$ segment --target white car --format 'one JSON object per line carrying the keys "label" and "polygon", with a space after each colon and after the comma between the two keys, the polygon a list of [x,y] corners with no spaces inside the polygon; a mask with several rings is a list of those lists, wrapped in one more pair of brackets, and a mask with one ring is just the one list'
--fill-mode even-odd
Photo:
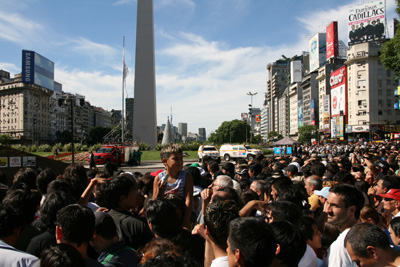
{"label": "white car", "polygon": [[261,150],[257,149],[253,149],[251,146],[247,145],[239,145],[225,144],[220,147],[220,156],[224,158],[225,161],[229,161],[231,159],[243,158],[247,158],[249,160],[253,160],[257,154],[261,154],[262,152]]}
{"label": "white car", "polygon": [[209,156],[219,164],[221,161],[220,154],[218,150],[215,146],[211,145],[200,145],[200,146],[198,149],[198,155],[199,161],[200,163],[205,155]]}

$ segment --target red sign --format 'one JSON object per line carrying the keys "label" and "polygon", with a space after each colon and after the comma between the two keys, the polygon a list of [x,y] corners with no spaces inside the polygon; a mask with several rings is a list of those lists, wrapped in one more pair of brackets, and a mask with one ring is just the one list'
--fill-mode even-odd
{"label": "red sign", "polygon": [[337,57],[339,53],[338,50],[338,25],[336,21],[333,21],[326,29],[326,58],[329,59],[333,57]]}
{"label": "red sign", "polygon": [[260,122],[261,120],[261,115],[256,115],[256,122]]}

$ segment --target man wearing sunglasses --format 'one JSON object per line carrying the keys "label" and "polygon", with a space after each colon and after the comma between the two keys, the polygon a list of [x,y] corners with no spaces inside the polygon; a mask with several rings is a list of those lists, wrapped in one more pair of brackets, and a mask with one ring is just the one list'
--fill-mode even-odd
{"label": "man wearing sunglasses", "polygon": [[383,205],[384,209],[388,211],[390,214],[392,219],[396,217],[400,217],[400,189],[395,189],[391,188],[386,194],[379,194],[383,199]]}

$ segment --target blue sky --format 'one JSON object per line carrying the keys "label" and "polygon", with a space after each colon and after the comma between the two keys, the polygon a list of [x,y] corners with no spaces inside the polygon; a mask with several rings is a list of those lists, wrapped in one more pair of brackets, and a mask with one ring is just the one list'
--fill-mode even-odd
{"label": "blue sky", "polygon": [[[249,91],[258,93],[253,99],[253,106],[261,108],[266,88],[267,64],[280,58],[282,54],[289,57],[308,50],[308,40],[318,32],[325,32],[326,26],[333,20],[338,21],[340,39],[347,43],[347,15],[349,7],[371,1],[327,0],[322,1],[308,0],[154,0],[156,74],[158,126],[166,122],[172,108],[174,126],[181,122],[187,122],[189,132],[197,132],[198,127],[206,127],[207,134],[216,130],[222,122],[240,118],[241,112],[246,112],[250,103]],[[21,49],[33,50],[55,62],[55,79],[63,84],[63,91],[81,94],[93,105],[108,109],[121,109],[122,59],[122,40],[125,35],[125,59],[130,71],[127,81],[127,95],[133,98],[137,0],[78,0],[61,1],[39,0],[0,0],[0,68],[9,71],[13,75],[21,72]],[[387,19],[397,18],[395,11],[395,0],[386,0]]]}

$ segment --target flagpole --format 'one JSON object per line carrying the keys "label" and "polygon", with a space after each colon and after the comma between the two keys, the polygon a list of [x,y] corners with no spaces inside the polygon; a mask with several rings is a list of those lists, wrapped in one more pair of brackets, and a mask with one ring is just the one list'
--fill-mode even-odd
{"label": "flagpole", "polygon": [[124,110],[124,98],[125,80],[125,51],[124,53],[125,45],[125,36],[123,36],[123,71],[122,88],[122,113],[121,111],[122,122],[121,139],[122,143],[124,143],[125,127]]}

